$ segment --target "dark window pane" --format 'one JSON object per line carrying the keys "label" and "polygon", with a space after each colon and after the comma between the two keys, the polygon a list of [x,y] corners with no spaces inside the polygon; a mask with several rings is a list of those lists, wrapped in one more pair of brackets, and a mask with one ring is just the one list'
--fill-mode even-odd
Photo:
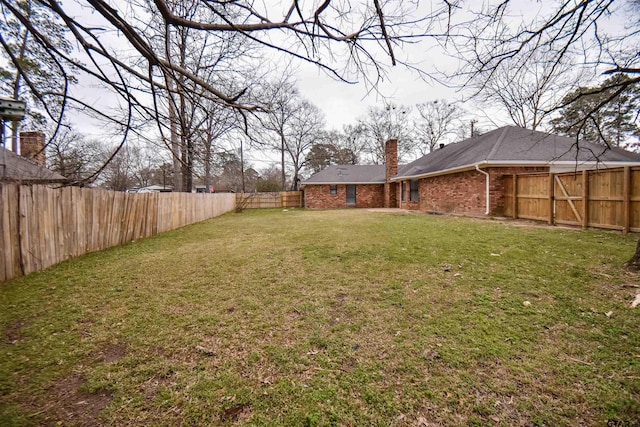
{"label": "dark window pane", "polygon": [[410,183],[410,201],[416,202],[419,201],[419,187],[418,180],[411,180]]}
{"label": "dark window pane", "polygon": [[346,188],[346,203],[349,204],[356,204],[356,186],[354,185],[347,185]]}

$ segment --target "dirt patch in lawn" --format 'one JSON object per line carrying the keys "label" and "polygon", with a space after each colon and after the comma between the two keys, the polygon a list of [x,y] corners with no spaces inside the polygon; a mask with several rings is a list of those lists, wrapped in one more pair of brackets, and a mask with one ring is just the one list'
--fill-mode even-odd
{"label": "dirt patch in lawn", "polygon": [[102,424],[98,414],[112,401],[112,394],[106,390],[91,394],[83,389],[86,383],[85,379],[75,374],[59,380],[48,389],[47,401],[43,406],[34,401],[32,405],[37,405],[40,410],[36,410],[31,417],[41,417],[44,425],[72,425],[80,427],[98,426]]}
{"label": "dirt patch in lawn", "polygon": [[224,411],[220,416],[220,422],[236,422],[248,419],[251,413],[251,406],[243,404],[239,404]]}
{"label": "dirt patch in lawn", "polygon": [[123,344],[117,343],[116,344],[110,343],[105,346],[100,352],[99,357],[103,362],[108,363],[113,363],[117,362],[125,357],[127,353],[127,346]]}
{"label": "dirt patch in lawn", "polygon": [[16,344],[23,339],[22,329],[27,323],[26,319],[20,319],[9,325],[5,332],[5,339],[8,344]]}

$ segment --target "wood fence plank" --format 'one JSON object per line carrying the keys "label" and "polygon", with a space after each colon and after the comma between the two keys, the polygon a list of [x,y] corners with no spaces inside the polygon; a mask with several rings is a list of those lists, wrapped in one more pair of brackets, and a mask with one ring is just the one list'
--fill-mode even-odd
{"label": "wood fence plank", "polygon": [[550,172],[549,176],[548,189],[548,198],[549,202],[548,206],[549,212],[548,223],[553,226],[555,219],[555,181],[554,174]]}
{"label": "wood fence plank", "polygon": [[586,169],[582,173],[582,227],[586,228],[588,224],[589,200],[589,173]]}
{"label": "wood fence plank", "polygon": [[21,269],[23,274],[27,274],[31,272],[31,258],[29,250],[29,241],[31,229],[30,229],[28,221],[29,217],[28,206],[28,194],[30,191],[30,187],[24,186],[19,186],[19,204],[18,225],[18,229],[20,233],[19,244],[20,251]]}
{"label": "wood fence plank", "polygon": [[11,277],[8,273],[7,270],[11,264],[11,254],[10,249],[11,239],[9,223],[9,207],[7,193],[7,184],[0,183],[0,237],[3,241],[0,241],[0,281],[4,281]]}
{"label": "wood fence plank", "polygon": [[631,203],[631,170],[628,166],[623,169],[624,178],[623,181],[623,220],[622,218],[623,233],[628,233],[629,231],[631,220],[630,213]]}
{"label": "wood fence plank", "polygon": [[566,199],[565,199],[568,203],[572,211],[576,218],[578,223],[582,223],[583,222],[581,216],[578,211],[565,186],[562,181],[561,177],[560,176],[556,176],[555,178],[558,185]]}
{"label": "wood fence plank", "polygon": [[512,177],[511,183],[512,189],[511,196],[512,194],[512,214],[513,218],[517,218],[518,212],[518,201],[517,194],[518,176],[514,174]]}

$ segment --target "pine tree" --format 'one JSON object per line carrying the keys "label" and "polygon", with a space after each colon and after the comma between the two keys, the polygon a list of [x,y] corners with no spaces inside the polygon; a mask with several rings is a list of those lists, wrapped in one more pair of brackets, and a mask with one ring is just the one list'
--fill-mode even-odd
{"label": "pine tree", "polygon": [[554,131],[561,134],[615,147],[625,147],[633,143],[640,135],[639,119],[638,114],[640,110],[640,85],[635,84],[622,88],[621,84],[630,78],[622,73],[608,79],[601,85],[597,87],[581,87],[566,96],[563,102],[564,108],[560,110],[560,116],[552,120]]}

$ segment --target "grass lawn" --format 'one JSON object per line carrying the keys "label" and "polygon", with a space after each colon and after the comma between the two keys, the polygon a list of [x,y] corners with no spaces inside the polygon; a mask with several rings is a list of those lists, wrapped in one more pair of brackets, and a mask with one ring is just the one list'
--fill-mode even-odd
{"label": "grass lawn", "polygon": [[0,426],[10,425],[281,425],[285,426],[364,425],[396,425],[605,426],[610,419],[632,425],[640,420],[640,309],[629,305],[639,291],[640,277],[619,268],[633,253],[638,235],[624,236],[610,232],[521,227],[497,222],[414,214],[401,215],[357,210],[332,211],[272,210],[232,214],[71,261],[27,277],[0,284]]}

